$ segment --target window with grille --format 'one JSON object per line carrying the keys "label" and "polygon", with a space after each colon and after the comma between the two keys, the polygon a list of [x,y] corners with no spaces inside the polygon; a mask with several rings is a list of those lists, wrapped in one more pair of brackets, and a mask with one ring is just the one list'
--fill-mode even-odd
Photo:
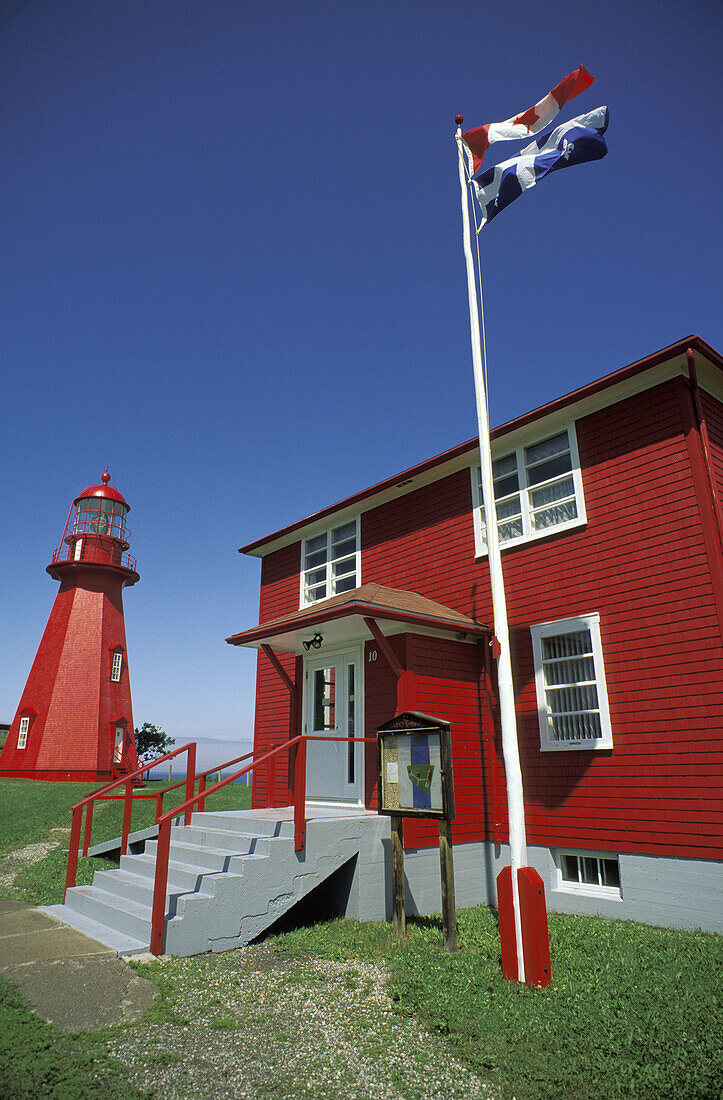
{"label": "window with grille", "polygon": [[26,748],[30,722],[30,717],[23,717],[20,721],[18,736],[17,748],[22,750]]}
{"label": "window with grille", "polygon": [[356,588],[360,584],[359,549],[359,520],[354,520],[304,540],[302,548],[301,606],[306,606]]}
{"label": "window with grille", "polygon": [[[574,426],[570,426],[552,436],[528,446],[521,446],[508,454],[493,460],[492,469],[498,535],[501,546],[541,537],[585,522],[584,502]],[[476,552],[479,556],[487,552],[486,520],[482,495],[481,468],[473,467],[472,476]]]}
{"label": "window with grille", "polygon": [[621,896],[621,880],[618,856],[587,852],[562,851],[558,853],[557,862],[559,877],[558,885],[563,888],[600,896]]}
{"label": "window with grille", "polygon": [[585,748],[608,749],[612,747],[612,734],[609,715],[598,614],[594,614],[531,626],[541,744],[542,750],[560,750]]}
{"label": "window with grille", "polygon": [[121,677],[123,658],[122,651],[115,651],[112,655],[111,677],[111,681],[116,682],[120,681]]}

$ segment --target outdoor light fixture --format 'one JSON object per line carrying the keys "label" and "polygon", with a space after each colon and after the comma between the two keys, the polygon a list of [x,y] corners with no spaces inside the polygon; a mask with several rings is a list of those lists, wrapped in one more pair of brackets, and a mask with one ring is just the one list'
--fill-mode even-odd
{"label": "outdoor light fixture", "polygon": [[303,648],[308,651],[312,647],[317,650],[321,647],[323,640],[323,636],[317,632],[311,639],[302,641]]}

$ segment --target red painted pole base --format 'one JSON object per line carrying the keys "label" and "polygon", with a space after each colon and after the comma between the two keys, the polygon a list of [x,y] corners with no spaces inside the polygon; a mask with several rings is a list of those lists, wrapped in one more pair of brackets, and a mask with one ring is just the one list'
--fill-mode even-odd
{"label": "red painted pole base", "polygon": [[[543,882],[537,871],[529,866],[518,869],[518,884],[525,981],[528,986],[544,988],[551,983],[551,970],[549,948],[549,935]],[[509,980],[519,981],[514,916],[511,867],[507,866],[497,876],[497,887],[503,975]]]}

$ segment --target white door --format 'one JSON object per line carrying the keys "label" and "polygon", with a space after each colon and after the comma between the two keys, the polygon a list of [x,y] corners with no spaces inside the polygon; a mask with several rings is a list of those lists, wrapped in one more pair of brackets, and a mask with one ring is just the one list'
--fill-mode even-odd
{"label": "white door", "polygon": [[[310,736],[345,738],[363,736],[363,718],[361,672],[361,654],[359,650],[350,650],[323,657],[307,658],[305,664],[305,733]],[[309,741],[307,746],[306,787],[307,800],[336,803],[342,802],[360,804],[363,796],[363,744],[334,741]]]}
{"label": "white door", "polygon": [[118,725],[115,727],[114,746],[114,755],[113,753],[114,762],[120,763],[122,759],[122,755],[125,729],[123,725]]}

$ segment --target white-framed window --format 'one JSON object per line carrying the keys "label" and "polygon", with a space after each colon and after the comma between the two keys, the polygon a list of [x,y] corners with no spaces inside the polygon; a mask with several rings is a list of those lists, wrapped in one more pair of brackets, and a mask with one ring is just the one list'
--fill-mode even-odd
{"label": "white-framed window", "polygon": [[19,728],[17,746],[18,749],[26,749],[28,735],[30,724],[30,719],[28,716],[21,718]]}
{"label": "white-framed window", "polygon": [[358,587],[360,583],[360,547],[359,518],[350,521],[304,540],[302,545],[301,606],[306,606]]}
{"label": "white-framed window", "polygon": [[119,682],[121,678],[123,659],[123,655],[122,650],[117,650],[112,653],[111,676],[111,681],[115,682]]}
{"label": "white-framed window", "polygon": [[620,898],[622,894],[620,870],[618,856],[614,854],[603,854],[591,851],[560,851],[553,853],[557,870],[557,888],[564,891],[585,894],[589,896]]}
{"label": "white-framed window", "polygon": [[[502,547],[540,538],[562,530],[582,525],[586,521],[581,473],[574,425],[570,425],[542,440],[519,447],[493,460],[493,480],[499,540]],[[482,492],[480,467],[475,465],[471,470],[474,514],[475,546],[477,557],[487,553],[486,526]]]}
{"label": "white-framed window", "polygon": [[590,614],[531,626],[541,746],[542,750],[607,749],[613,747],[600,634],[599,614]]}

